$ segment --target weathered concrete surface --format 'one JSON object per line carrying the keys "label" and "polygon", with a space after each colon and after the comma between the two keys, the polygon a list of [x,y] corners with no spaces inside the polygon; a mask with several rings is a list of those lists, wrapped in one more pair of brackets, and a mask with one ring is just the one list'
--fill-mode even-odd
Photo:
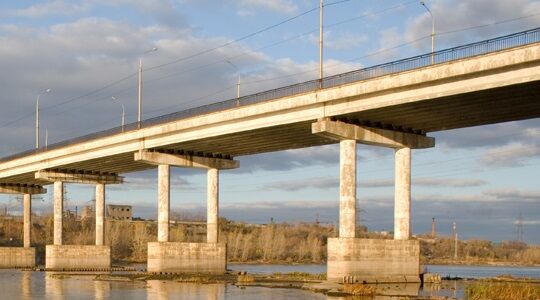
{"label": "weathered concrete surface", "polygon": [[0,247],[0,268],[14,268],[35,267],[35,248],[25,247]]}
{"label": "weathered concrete surface", "polygon": [[226,270],[226,243],[187,243],[165,242],[148,242],[148,257],[147,268],[148,272],[192,273],[224,274]]}
{"label": "weathered concrete surface", "polygon": [[[119,184],[123,183],[123,177],[116,174],[101,174],[94,172],[96,174],[86,174],[86,170],[76,170],[80,172],[45,171],[40,170],[35,173],[35,179],[51,182],[57,182],[57,181],[74,183],[85,184]],[[82,171],[85,173],[80,173]]]}
{"label": "weathered concrete surface", "polygon": [[188,155],[182,155],[144,151],[139,151],[134,153],[134,160],[156,165],[170,165],[178,167],[197,168],[201,168],[205,169],[209,168],[222,169],[233,169],[239,167],[239,161],[217,158]]}
{"label": "weathered concrete surface", "polygon": [[47,189],[46,189],[39,185],[17,184],[4,184],[0,183],[0,194],[43,194],[47,193]]}
{"label": "weathered concrete surface", "polygon": [[339,237],[348,238],[355,238],[356,220],[356,140],[342,140],[340,143],[340,199],[339,222]]}
{"label": "weathered concrete surface", "polygon": [[46,245],[46,262],[45,266],[47,270],[109,270],[111,266],[111,251],[110,246],[84,245]]}
{"label": "weathered concrete surface", "polygon": [[63,240],[62,237],[63,229],[62,231],[63,217],[63,198],[64,194],[63,189],[64,189],[63,182],[59,181],[54,183],[54,218],[53,231],[54,229],[53,238],[53,245],[62,245]]}
{"label": "weathered concrete surface", "polygon": [[406,147],[415,149],[435,147],[435,139],[433,138],[417,134],[401,132],[397,131],[350,124],[343,122],[327,120],[322,120],[312,124],[312,133],[338,140],[347,139],[356,140],[358,143],[383,147],[394,148],[399,148]]}
{"label": "weathered concrete surface", "polygon": [[219,200],[219,169],[208,169],[207,174],[207,243],[217,243],[219,240],[219,230],[218,226],[219,212],[218,206]]}
{"label": "weathered concrete surface", "polygon": [[104,235],[105,231],[104,224],[104,219],[105,197],[105,184],[96,184],[95,201],[95,221],[96,239],[95,244],[99,246],[104,245]]}
{"label": "weathered concrete surface", "polygon": [[23,197],[23,247],[28,248],[31,246],[31,230],[32,226],[31,213],[31,202],[32,198],[30,194],[24,194]]}
{"label": "weathered concrete surface", "polygon": [[158,168],[158,242],[169,242],[169,228],[170,198],[170,165],[159,165]]}
{"label": "weathered concrete surface", "polygon": [[410,211],[411,189],[411,148],[402,148],[400,149],[396,149],[395,154],[395,194],[394,217],[394,239],[399,240],[408,240],[410,237]]}
{"label": "weathered concrete surface", "polygon": [[345,279],[346,281],[363,282],[420,282],[420,251],[419,242],[415,240],[392,240],[370,239],[344,238],[328,238],[328,249],[327,276],[328,280],[341,282]]}

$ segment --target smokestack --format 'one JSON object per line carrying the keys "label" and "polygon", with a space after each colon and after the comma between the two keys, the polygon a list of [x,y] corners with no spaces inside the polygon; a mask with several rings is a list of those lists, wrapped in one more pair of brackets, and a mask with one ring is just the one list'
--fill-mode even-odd
{"label": "smokestack", "polygon": [[436,227],[435,218],[432,218],[431,236],[433,238],[437,237],[436,236]]}

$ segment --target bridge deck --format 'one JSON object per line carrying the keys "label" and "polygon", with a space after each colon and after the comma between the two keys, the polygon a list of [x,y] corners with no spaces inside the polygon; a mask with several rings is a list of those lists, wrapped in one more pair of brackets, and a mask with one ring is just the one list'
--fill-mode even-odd
{"label": "bridge deck", "polygon": [[[167,151],[183,151],[191,154],[231,157],[329,144],[336,142],[311,134],[311,124],[319,118],[328,117],[369,126],[407,132],[422,133],[540,117],[540,43],[533,43],[504,50],[401,71],[362,80],[350,82],[338,76],[330,78],[325,84],[332,86],[323,89],[307,90],[298,89],[290,95],[262,101],[258,98],[244,98],[238,107],[232,102],[218,104],[222,109],[201,110],[199,114],[184,112],[146,121],[142,129],[119,133],[115,130],[57,145],[45,152],[28,153],[0,160],[0,183],[47,184],[34,178],[34,172],[46,169],[89,171],[108,173],[125,173],[143,170],[155,167],[133,160],[133,153],[140,149],[155,149]],[[273,92],[273,96],[279,96],[281,92]]]}

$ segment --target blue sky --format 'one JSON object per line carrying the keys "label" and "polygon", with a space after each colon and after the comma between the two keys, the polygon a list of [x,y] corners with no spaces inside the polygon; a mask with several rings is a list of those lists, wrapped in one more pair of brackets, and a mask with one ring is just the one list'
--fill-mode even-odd
{"label": "blue sky", "polygon": [[[49,144],[120,125],[121,105],[110,100],[112,95],[125,105],[127,123],[136,120],[136,79],[133,75],[140,55],[155,46],[160,50],[145,55],[144,114],[146,118],[235,97],[236,76],[241,76],[241,94],[247,94],[316,78],[318,74],[318,0],[228,0],[222,1],[196,0],[102,0],[82,1],[3,1],[0,5],[0,81],[2,109],[0,113],[0,155],[4,156],[33,148],[34,142],[34,108],[36,96],[48,87],[54,91],[42,97],[42,128],[48,128]],[[540,120],[523,121],[435,133],[437,148],[413,151],[413,233],[429,232],[432,217],[437,217],[439,232],[449,234],[452,221],[457,221],[460,236],[468,238],[478,237],[497,241],[517,238],[515,220],[522,214],[526,241],[540,244],[540,188],[537,175],[540,163]],[[238,158],[242,166],[239,170],[221,172],[221,215],[240,221],[265,223],[270,219],[291,222],[319,220],[335,224],[338,212],[338,149],[335,145]],[[325,12],[325,75],[333,74],[429,52],[430,46],[431,17],[418,1],[378,1],[350,0],[327,6]],[[540,1],[473,0],[467,1],[435,0],[425,2],[434,14],[437,29],[436,48],[441,49],[538,27],[540,23]],[[358,204],[361,222],[374,230],[393,230],[393,156],[390,150],[358,146]],[[157,171],[126,174],[126,184],[108,188],[107,202],[132,204],[136,215],[155,219],[157,193],[155,180]],[[171,205],[175,211],[204,215],[206,199],[205,175],[203,171],[174,169]],[[69,207],[86,205],[93,196],[93,187],[69,184]],[[17,214],[21,205],[14,196],[0,196],[0,204]],[[33,205],[38,213],[51,211],[52,202],[49,194]],[[289,22],[237,42],[233,41],[291,18]],[[182,59],[199,52],[215,48],[190,59]]]}

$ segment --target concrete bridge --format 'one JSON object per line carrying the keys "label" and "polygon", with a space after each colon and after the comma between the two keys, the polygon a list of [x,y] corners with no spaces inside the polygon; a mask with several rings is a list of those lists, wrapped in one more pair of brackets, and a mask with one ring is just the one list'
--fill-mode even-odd
{"label": "concrete bridge", "polygon": [[[218,223],[219,171],[241,167],[235,157],[252,154],[340,143],[340,180],[339,237],[328,239],[328,279],[340,281],[368,280],[402,282],[419,281],[419,242],[410,238],[410,177],[412,149],[434,147],[435,140],[428,136],[430,132],[540,117],[540,28],[528,31],[326,78],[322,81],[312,81],[172,114],[128,126],[124,132],[118,128],[20,154],[0,160],[0,193],[24,193],[24,248],[0,248],[0,265],[6,267],[34,265],[35,252],[30,239],[30,217],[31,195],[45,192],[43,186],[52,184],[54,191],[54,244],[46,246],[46,269],[110,269],[110,247],[104,244],[104,202],[106,185],[123,183],[122,174],[158,167],[158,241],[148,244],[148,272],[196,272],[223,273],[226,269],[226,245],[220,241]],[[395,189],[394,240],[356,239],[356,143],[395,149]],[[208,175],[207,222],[207,243],[174,243],[169,241],[169,209],[170,187],[170,166],[207,169]],[[66,182],[96,185],[96,245],[63,245],[62,232],[63,187]]]}

